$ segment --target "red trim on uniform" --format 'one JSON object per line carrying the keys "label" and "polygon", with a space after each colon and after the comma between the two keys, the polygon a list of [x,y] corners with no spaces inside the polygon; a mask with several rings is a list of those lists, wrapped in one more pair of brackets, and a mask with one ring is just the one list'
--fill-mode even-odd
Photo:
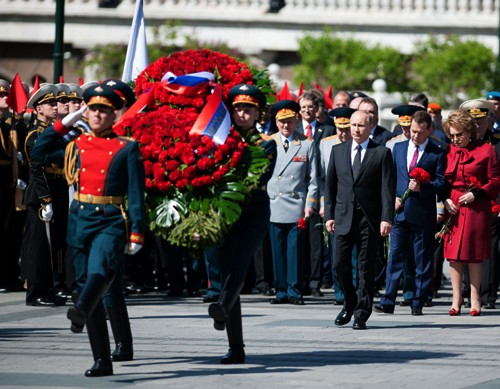
{"label": "red trim on uniform", "polygon": [[130,235],[129,241],[132,243],[135,243],[143,245],[144,243],[144,236],[145,235],[133,232]]}
{"label": "red trim on uniform", "polygon": [[62,120],[57,120],[53,125],[53,127],[55,131],[58,135],[63,136],[69,133],[69,128],[65,127],[62,123]]}

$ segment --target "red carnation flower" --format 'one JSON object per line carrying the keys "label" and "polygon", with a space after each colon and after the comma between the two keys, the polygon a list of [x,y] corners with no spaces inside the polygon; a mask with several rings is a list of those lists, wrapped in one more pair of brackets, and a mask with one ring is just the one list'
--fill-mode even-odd
{"label": "red carnation flower", "polygon": [[481,183],[475,176],[471,176],[469,179],[469,190],[475,188],[481,188],[482,184]]}
{"label": "red carnation flower", "polygon": [[300,218],[298,221],[298,228],[303,230],[307,228],[308,224],[308,219],[306,218]]}

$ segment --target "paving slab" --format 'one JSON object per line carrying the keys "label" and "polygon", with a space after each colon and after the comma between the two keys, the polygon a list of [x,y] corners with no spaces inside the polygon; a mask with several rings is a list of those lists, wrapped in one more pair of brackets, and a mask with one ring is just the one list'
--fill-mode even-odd
{"label": "paving slab", "polygon": [[66,316],[67,307],[46,308],[28,307],[24,304],[24,293],[0,294],[0,387],[13,388],[144,388],[159,387],[182,388],[346,388],[403,388],[407,389],[440,388],[500,388],[500,309],[484,310],[480,317],[470,317],[466,308],[460,317],[450,317],[447,313],[451,303],[449,286],[431,308],[424,308],[424,316],[411,317],[410,308],[397,306],[394,315],[372,313],[366,331],[355,331],[348,325],[339,328],[332,323],[341,307],[332,305],[333,295],[330,289],[322,298],[305,298],[306,306],[269,305],[269,298],[261,295],[242,295],[244,336],[247,356],[247,364],[227,366],[219,365],[219,359],[228,350],[225,332],[215,331],[207,312],[208,305],[201,302],[201,298],[169,298],[160,293],[128,296],[127,300],[134,338],[135,360],[114,364],[114,376],[98,378],[85,378],[82,373],[93,364],[86,334],[71,334]]}

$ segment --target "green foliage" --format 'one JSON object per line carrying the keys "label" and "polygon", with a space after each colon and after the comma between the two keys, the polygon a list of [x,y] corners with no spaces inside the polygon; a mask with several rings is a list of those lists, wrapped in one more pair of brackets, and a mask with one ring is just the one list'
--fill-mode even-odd
{"label": "green foliage", "polygon": [[411,65],[412,77],[409,86],[414,90],[428,92],[434,100],[445,106],[454,107],[458,106],[461,101],[471,98],[482,97],[487,90],[493,89],[494,83],[496,58],[491,49],[476,41],[468,40],[464,41],[455,36],[449,36],[443,39],[432,37],[418,45]]}
{"label": "green foliage", "polygon": [[373,79],[382,78],[387,81],[389,91],[399,90],[407,84],[406,67],[407,58],[394,49],[377,46],[371,48],[361,41],[350,38],[346,39],[339,38],[329,30],[324,30],[322,34],[318,37],[308,34],[299,40],[299,54],[302,62],[294,67],[295,77],[295,82],[311,86],[315,83],[322,85],[331,85],[337,90],[370,90]]}

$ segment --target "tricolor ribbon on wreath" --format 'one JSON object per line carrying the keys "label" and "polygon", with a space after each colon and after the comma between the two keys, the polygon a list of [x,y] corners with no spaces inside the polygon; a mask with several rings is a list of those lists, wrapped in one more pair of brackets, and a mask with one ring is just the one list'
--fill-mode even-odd
{"label": "tricolor ribbon on wreath", "polygon": [[[193,96],[203,93],[207,87],[212,87],[212,92],[195,123],[189,131],[189,135],[206,135],[213,139],[215,144],[222,144],[226,141],[230,128],[231,124],[229,112],[222,100],[222,93],[220,85],[214,82],[215,78],[213,74],[209,72],[201,72],[178,76],[168,71],[161,79],[162,86],[170,92],[186,96]],[[153,103],[153,87],[143,94],[139,96],[137,100],[122,117],[121,120],[132,116],[142,111]]]}

